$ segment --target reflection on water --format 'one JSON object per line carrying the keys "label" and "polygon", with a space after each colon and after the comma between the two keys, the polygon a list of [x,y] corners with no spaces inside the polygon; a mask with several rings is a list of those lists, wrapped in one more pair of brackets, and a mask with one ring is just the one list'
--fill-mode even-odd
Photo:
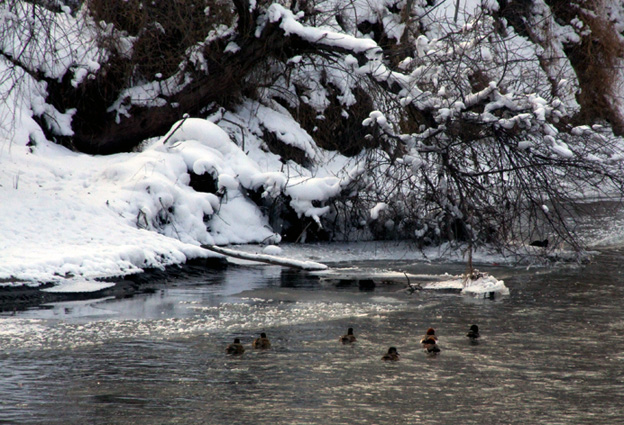
{"label": "reflection on water", "polygon": [[[512,295],[499,300],[474,300],[457,294],[425,291],[409,296],[397,285],[370,292],[351,287],[322,286],[314,279],[273,267],[235,268],[199,279],[182,280],[156,293],[127,299],[58,304],[48,308],[0,318],[0,423],[41,424],[207,424],[242,423],[290,424],[451,423],[455,424],[596,423],[622,423],[624,419],[624,318],[620,304],[624,293],[622,252],[603,253],[591,266],[548,271],[499,269],[492,272],[504,275]],[[442,353],[434,357],[424,355],[419,344],[420,336],[430,325],[436,328]],[[263,330],[272,340],[271,350],[253,351],[249,343]],[[242,356],[225,356],[224,347],[238,336],[248,349]],[[397,347],[403,358],[397,363],[384,363],[380,359],[390,345]],[[482,337],[478,345],[470,344],[465,335],[472,322],[480,325]],[[353,326],[359,342],[344,347],[337,338]],[[406,271],[423,272],[405,265],[392,264]]]}

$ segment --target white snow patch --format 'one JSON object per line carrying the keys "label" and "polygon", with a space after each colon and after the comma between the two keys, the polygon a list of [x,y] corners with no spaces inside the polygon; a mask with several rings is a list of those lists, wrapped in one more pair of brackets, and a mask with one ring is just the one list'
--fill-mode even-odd
{"label": "white snow patch", "polygon": [[275,245],[268,245],[261,251],[265,254],[273,256],[277,256],[281,255],[283,251],[279,246]]}
{"label": "white snow patch", "polygon": [[386,203],[380,202],[375,205],[370,211],[370,216],[372,220],[376,220],[379,218],[379,214],[386,209],[387,209],[388,205]]}
{"label": "white snow patch", "polygon": [[54,287],[42,289],[43,292],[56,293],[80,293],[95,292],[115,286],[115,282],[103,282],[92,280],[81,279],[79,280],[70,279],[62,281]]}
{"label": "white snow patch", "polygon": [[421,286],[425,289],[433,289],[440,290],[447,289],[460,290],[462,294],[468,295],[479,298],[486,297],[493,295],[509,295],[509,290],[505,285],[503,280],[499,280],[490,275],[484,275],[474,280],[462,277],[455,278],[436,282],[427,283]]}

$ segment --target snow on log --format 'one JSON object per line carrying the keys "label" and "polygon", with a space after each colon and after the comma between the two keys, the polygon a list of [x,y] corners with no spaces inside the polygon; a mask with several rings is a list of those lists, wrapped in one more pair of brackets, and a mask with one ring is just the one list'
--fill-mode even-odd
{"label": "snow on log", "polygon": [[328,269],[328,266],[324,264],[310,261],[302,261],[291,259],[283,258],[271,255],[261,254],[255,254],[212,245],[203,245],[202,247],[204,248],[220,254],[246,260],[260,262],[277,265],[311,271],[319,271]]}

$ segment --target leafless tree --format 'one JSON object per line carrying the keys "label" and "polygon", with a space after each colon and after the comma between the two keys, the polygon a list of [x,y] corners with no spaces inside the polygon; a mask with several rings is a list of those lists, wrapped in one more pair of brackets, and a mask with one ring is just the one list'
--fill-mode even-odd
{"label": "leafless tree", "polygon": [[[440,17],[440,2],[413,0],[405,2],[375,2],[363,9],[364,2],[197,0],[185,2],[146,3],[138,0],[91,0],[85,3],[8,0],[1,6],[6,13],[0,21],[1,95],[10,99],[25,81],[46,83],[39,93],[45,107],[35,112],[49,138],[88,153],[110,153],[134,149],[144,139],[163,134],[183,115],[204,116],[247,99],[285,109],[316,139],[318,146],[358,159],[362,163],[357,179],[345,172],[345,191],[330,202],[334,210],[323,219],[329,234],[347,236],[356,228],[373,237],[412,238],[422,245],[451,241],[473,247],[488,244],[504,249],[523,249],[533,240],[550,241],[544,252],[563,245],[580,252],[584,249],[575,231],[580,217],[578,201],[590,197],[620,200],[623,192],[622,142],[608,126],[595,124],[575,101],[583,78],[578,79],[565,53],[547,34],[555,19],[546,13],[533,23],[529,11],[506,3],[497,10],[482,9],[476,14],[463,9],[463,2],[454,3],[457,13]],[[307,167],[309,159],[268,131],[264,135],[268,148]],[[53,123],[71,111],[72,134]],[[615,36],[603,55],[618,54]],[[597,117],[618,121],[613,108]],[[85,40],[81,49],[74,52],[75,38]],[[81,26],[67,26],[69,19]],[[588,22],[597,14],[586,13]],[[375,219],[368,213],[376,207]]]}

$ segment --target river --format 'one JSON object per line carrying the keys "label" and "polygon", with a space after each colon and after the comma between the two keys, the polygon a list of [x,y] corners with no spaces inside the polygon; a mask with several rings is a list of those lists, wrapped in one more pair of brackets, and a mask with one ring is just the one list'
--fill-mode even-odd
{"label": "river", "polygon": [[[487,270],[505,281],[511,295],[492,299],[477,299],[447,291],[420,291],[410,295],[397,285],[384,286],[364,292],[358,286],[323,284],[313,277],[272,266],[241,266],[184,277],[154,293],[125,298],[60,303],[0,317],[0,424],[527,424],[624,424],[624,250],[612,249],[599,254],[590,265],[549,268],[491,268]],[[417,273],[462,272],[462,266],[391,261],[358,263],[359,268],[386,268]],[[420,337],[430,325],[437,330],[441,354],[429,357],[420,347]],[[264,330],[272,342],[271,350],[252,351],[250,342]],[[237,336],[248,349],[242,356],[225,355],[225,347]],[[471,344],[465,334],[472,323],[479,324],[482,336],[478,344]],[[402,358],[397,363],[380,361],[389,346],[396,346]],[[346,347],[337,340],[352,326],[359,341]]]}

